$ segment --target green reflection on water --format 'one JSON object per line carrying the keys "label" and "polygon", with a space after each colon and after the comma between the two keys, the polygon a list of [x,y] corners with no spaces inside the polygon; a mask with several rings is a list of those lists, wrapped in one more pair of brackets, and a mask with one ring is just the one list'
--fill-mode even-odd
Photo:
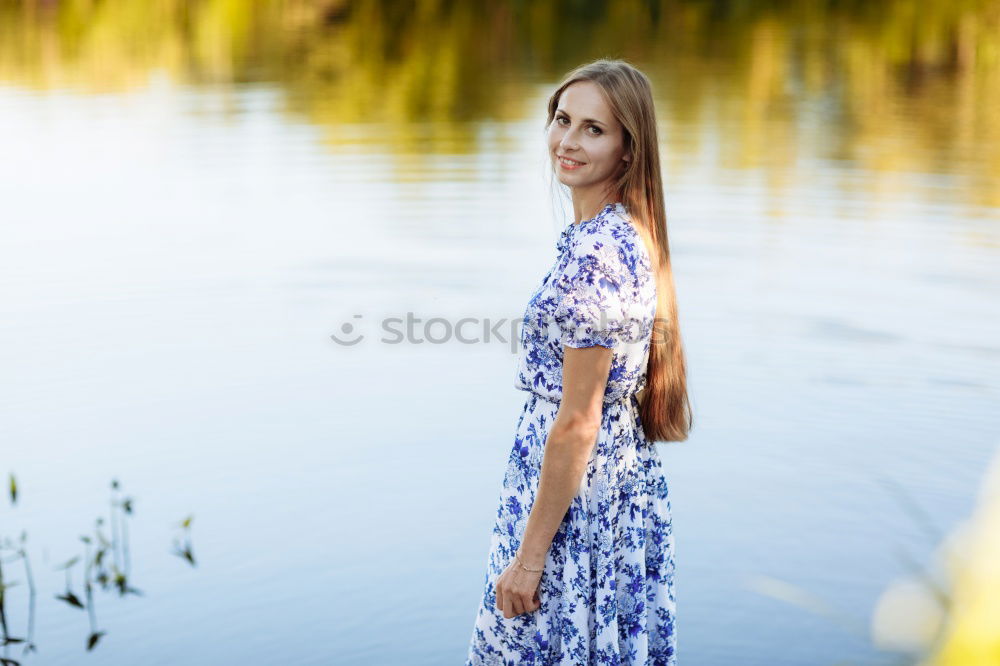
{"label": "green reflection on water", "polygon": [[684,128],[713,122],[725,167],[766,168],[779,179],[801,159],[803,142],[817,146],[825,158],[852,160],[869,170],[959,173],[970,179],[971,199],[984,206],[1000,204],[1000,1],[900,0],[879,3],[804,1],[793,3],[764,2],[628,1],[610,3],[498,1],[487,3],[266,0],[74,0],[58,2],[0,0],[0,81],[35,90],[67,88],[92,93],[138,89],[156,75],[191,86],[270,83],[282,90],[285,110],[324,128],[331,147],[351,139],[348,124],[379,124],[374,141],[394,152],[476,153],[478,137],[470,121],[516,121],[539,114],[539,84],[549,85],[573,66],[597,57],[624,57],[647,71],[656,84],[662,118],[669,123],[664,140],[679,160],[700,141]]}

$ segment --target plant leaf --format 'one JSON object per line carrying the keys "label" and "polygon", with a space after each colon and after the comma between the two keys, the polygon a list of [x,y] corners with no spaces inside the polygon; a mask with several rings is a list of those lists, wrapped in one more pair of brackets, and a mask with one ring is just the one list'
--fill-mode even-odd
{"label": "plant leaf", "polygon": [[58,595],[54,598],[64,601],[69,604],[77,607],[81,609],[85,609],[85,607],[76,595],[70,591],[68,591],[63,595]]}
{"label": "plant leaf", "polygon": [[93,632],[89,637],[87,647],[87,651],[91,650],[96,645],[98,641],[101,636],[105,635],[106,632]]}

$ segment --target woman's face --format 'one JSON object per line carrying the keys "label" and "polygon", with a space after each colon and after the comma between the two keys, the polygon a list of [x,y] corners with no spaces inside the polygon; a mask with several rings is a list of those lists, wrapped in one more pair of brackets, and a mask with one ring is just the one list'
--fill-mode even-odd
{"label": "woman's face", "polygon": [[[614,118],[597,85],[589,81],[577,81],[566,88],[561,94],[554,117],[548,128],[547,139],[550,158],[560,181],[571,188],[589,189],[596,188],[603,193],[609,192],[613,183],[626,165],[622,160],[631,157],[624,152],[623,130],[619,122]],[[581,164],[573,165],[564,163],[559,157],[564,157]]]}

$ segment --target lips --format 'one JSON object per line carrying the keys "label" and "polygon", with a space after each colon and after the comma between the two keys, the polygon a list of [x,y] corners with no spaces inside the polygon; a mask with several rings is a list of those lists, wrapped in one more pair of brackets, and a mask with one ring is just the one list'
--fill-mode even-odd
{"label": "lips", "polygon": [[586,164],[586,163],[573,160],[569,158],[557,155],[558,160],[560,164],[563,168],[569,169],[573,169],[578,168]]}

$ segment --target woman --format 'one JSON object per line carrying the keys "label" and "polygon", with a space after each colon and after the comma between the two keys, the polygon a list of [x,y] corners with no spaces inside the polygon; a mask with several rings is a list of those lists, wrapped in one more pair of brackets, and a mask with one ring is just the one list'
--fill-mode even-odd
{"label": "woman", "polygon": [[549,99],[546,129],[549,157],[561,183],[570,188],[576,221],[565,228],[557,244],[558,259],[528,302],[521,333],[516,387],[529,392],[517,425],[492,536],[485,584],[466,665],[674,665],[676,660],[673,536],[667,486],[654,441],[685,441],[692,424],[669,258],[654,109],[649,82],[645,75],[623,61],[599,60],[572,71]]}

